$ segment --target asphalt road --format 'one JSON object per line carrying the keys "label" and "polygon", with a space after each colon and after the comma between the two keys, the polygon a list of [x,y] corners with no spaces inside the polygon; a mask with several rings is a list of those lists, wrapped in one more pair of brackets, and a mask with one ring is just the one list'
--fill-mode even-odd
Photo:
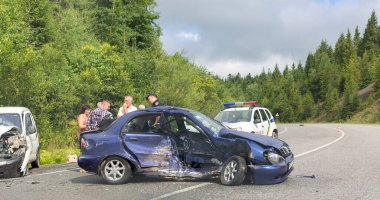
{"label": "asphalt road", "polygon": [[130,183],[122,185],[105,185],[97,175],[80,173],[76,164],[56,165],[33,170],[28,177],[0,180],[0,200],[37,199],[157,199],[380,199],[380,126],[362,125],[316,124],[287,124],[279,125],[280,131],[280,138],[289,144],[295,156],[294,170],[285,182],[274,185],[243,185],[235,187],[230,187],[221,185],[218,178],[197,180],[185,179],[180,180],[151,177],[133,177]]}

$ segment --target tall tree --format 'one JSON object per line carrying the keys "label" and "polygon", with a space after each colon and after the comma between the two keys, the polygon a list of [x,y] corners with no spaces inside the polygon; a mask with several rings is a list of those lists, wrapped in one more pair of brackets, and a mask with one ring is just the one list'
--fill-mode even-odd
{"label": "tall tree", "polygon": [[118,47],[119,51],[125,51],[129,47],[141,49],[156,49],[160,47],[159,37],[161,33],[160,27],[158,25],[155,21],[159,17],[158,13],[154,11],[154,7],[156,4],[154,0],[131,0],[127,1],[121,0],[98,0],[96,3],[93,14],[94,22],[94,30],[99,39],[109,43]]}
{"label": "tall tree", "polygon": [[378,43],[379,28],[375,11],[372,11],[370,18],[369,18],[366,26],[361,44],[358,53],[359,51],[359,56],[361,56],[365,53],[364,52],[374,48],[377,49],[379,48]]}

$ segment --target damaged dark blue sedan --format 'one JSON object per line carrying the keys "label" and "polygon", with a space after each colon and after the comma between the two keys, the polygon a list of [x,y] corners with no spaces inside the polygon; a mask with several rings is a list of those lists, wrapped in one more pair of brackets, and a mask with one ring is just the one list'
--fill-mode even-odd
{"label": "damaged dark blue sedan", "polygon": [[239,185],[246,181],[253,184],[273,184],[283,182],[293,170],[292,164],[294,157],[288,145],[284,141],[250,133],[236,131],[226,128],[216,121],[198,112],[181,108],[163,106],[132,112],[118,119],[103,130],[88,132],[81,135],[81,154],[78,161],[79,166],[89,172],[93,172],[103,177],[106,183],[113,184],[127,183],[132,174],[139,173],[169,177],[196,177],[219,176],[223,185]]}

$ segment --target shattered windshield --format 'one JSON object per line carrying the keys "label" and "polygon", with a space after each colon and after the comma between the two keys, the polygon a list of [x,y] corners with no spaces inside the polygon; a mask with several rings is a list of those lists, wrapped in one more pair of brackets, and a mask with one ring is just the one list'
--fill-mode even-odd
{"label": "shattered windshield", "polygon": [[9,126],[14,126],[21,130],[22,129],[21,124],[20,116],[18,114],[12,113],[8,113],[6,114],[0,114],[0,125]]}
{"label": "shattered windshield", "polygon": [[248,110],[236,110],[226,111],[226,110],[219,112],[217,116],[214,118],[218,121],[223,122],[249,122],[251,119],[252,114],[252,110],[250,109]]}
{"label": "shattered windshield", "polygon": [[203,125],[209,129],[209,130],[213,132],[213,134],[219,134],[220,130],[225,127],[222,126],[222,125],[210,118],[201,113],[193,111],[191,111],[191,113],[195,118],[197,120]]}

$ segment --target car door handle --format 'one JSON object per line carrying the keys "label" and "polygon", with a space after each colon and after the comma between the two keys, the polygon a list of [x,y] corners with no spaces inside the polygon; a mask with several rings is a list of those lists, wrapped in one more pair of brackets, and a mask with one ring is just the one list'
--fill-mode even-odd
{"label": "car door handle", "polygon": [[135,137],[131,137],[127,139],[130,141],[138,141],[139,139]]}

